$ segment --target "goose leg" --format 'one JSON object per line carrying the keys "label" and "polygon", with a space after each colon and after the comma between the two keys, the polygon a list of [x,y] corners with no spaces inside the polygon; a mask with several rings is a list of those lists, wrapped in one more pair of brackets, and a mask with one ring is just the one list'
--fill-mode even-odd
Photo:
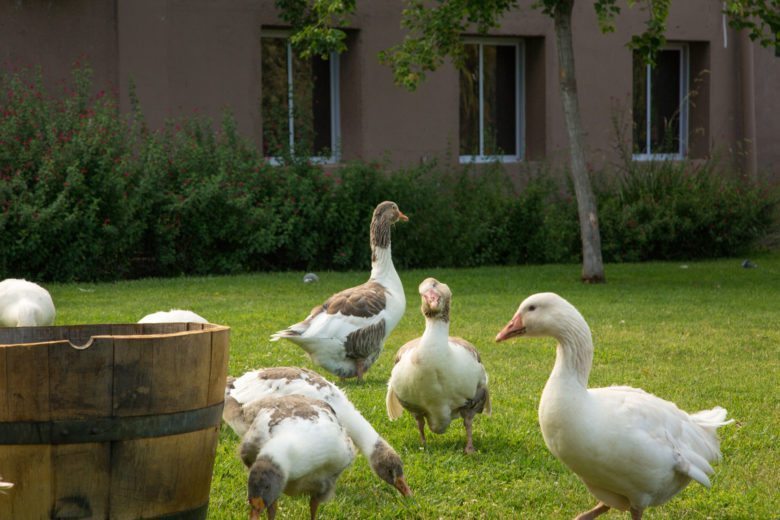
{"label": "goose leg", "polygon": [[643,510],[641,509],[633,508],[633,506],[630,510],[632,516],[632,520],[641,520],[641,519],[643,515]]}
{"label": "goose leg", "polygon": [[[596,507],[577,516],[574,520],[591,520],[602,514],[607,512],[611,508],[600,501]],[[633,509],[632,512],[633,515]]]}
{"label": "goose leg", "polygon": [[363,381],[364,367],[363,359],[359,358],[355,360],[356,372],[357,381],[361,382]]}
{"label": "goose leg", "polygon": [[415,418],[417,422],[418,429],[420,436],[421,444],[426,447],[425,428],[425,420],[423,416],[415,416]]}
{"label": "goose leg", "polygon": [[472,441],[472,430],[473,416],[463,416],[464,425],[466,430],[467,441],[463,451],[467,454],[471,454],[475,452]]}
{"label": "goose leg", "polygon": [[274,520],[277,510],[278,501],[275,501],[267,507],[266,511],[268,520]]}
{"label": "goose leg", "polygon": [[316,520],[317,512],[320,502],[321,502],[319,498],[317,497],[312,496],[310,500],[310,520]]}

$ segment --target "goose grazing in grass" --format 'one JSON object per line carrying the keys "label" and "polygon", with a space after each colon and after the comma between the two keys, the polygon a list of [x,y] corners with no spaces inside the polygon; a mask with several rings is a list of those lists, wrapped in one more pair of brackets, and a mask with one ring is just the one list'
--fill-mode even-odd
{"label": "goose grazing in grass", "polygon": [[451,293],[449,286],[429,277],[420,284],[419,291],[422,301],[421,309],[426,321],[426,327],[422,336],[407,343],[397,352],[386,395],[386,405],[389,418],[395,420],[401,416],[405,407],[416,419],[422,444],[426,443],[424,430],[426,418],[429,428],[435,433],[444,433],[453,418],[459,415],[463,418],[467,439],[464,451],[470,453],[475,452],[472,441],[472,423],[475,415],[484,412],[487,416],[492,412],[487,383],[487,374],[476,349],[472,344],[461,338],[449,336],[450,307]]}
{"label": "goose grazing in grass", "polygon": [[581,314],[567,301],[554,293],[539,293],[525,299],[511,320],[496,336],[496,342],[522,336],[552,337],[558,341],[555,365],[542,393],[539,409],[539,421],[545,443],[553,454],[578,475],[599,502],[595,508],[578,516],[580,520],[592,519],[612,508],[630,512],[634,520],[641,519],[644,509],[667,502],[693,479],[709,488],[713,470],[710,464],[721,458],[716,428],[734,421],[726,421],[726,410],[720,407],[691,414],[682,411],[674,404],[639,389],[623,386],[587,389],[593,354],[593,347],[590,329]]}
{"label": "goose grazing in grass", "polygon": [[334,410],[341,424],[356,446],[367,458],[372,469],[383,480],[394,487],[404,496],[410,496],[412,492],[406,482],[401,459],[397,453],[376,431],[354,406],[340,389],[315,372],[304,368],[290,367],[275,367],[249,371],[236,379],[228,380],[223,417],[239,437],[243,437],[254,419],[253,413],[257,411],[252,405],[256,400],[271,396],[292,395],[299,395],[327,402]]}
{"label": "goose grazing in grass", "polygon": [[251,510],[251,520],[257,520],[262,512],[266,511],[269,520],[273,520],[276,513],[278,497],[283,493],[293,496],[303,494],[310,494],[310,519],[315,520],[319,505],[332,497],[338,477],[354,460],[354,446],[341,425],[332,407],[323,401],[299,395],[263,397],[252,402],[254,419],[240,444],[240,458],[249,470],[248,483],[248,500]]}
{"label": "goose grazing in grass", "polygon": [[379,204],[374,211],[370,227],[370,237],[372,256],[372,268],[370,278],[366,283],[334,294],[321,305],[315,307],[306,319],[272,335],[271,342],[284,338],[298,345],[308,353],[314,363],[342,378],[356,377],[361,381],[365,372],[375,362],[382,350],[385,341],[400,320],[405,310],[405,297],[402,284],[393,264],[391,250],[391,228],[395,222],[408,220],[394,202],[386,201]]}
{"label": "goose grazing in grass", "polygon": [[55,317],[55,308],[51,297],[48,291],[39,285],[22,279],[5,279],[0,284],[0,326],[9,327],[36,326],[46,326],[53,325]]}
{"label": "goose grazing in grass", "polygon": [[169,311],[161,311],[149,314],[145,316],[138,321],[139,324],[150,323],[201,323],[205,324],[209,322],[204,318],[194,312],[189,310],[172,309]]}

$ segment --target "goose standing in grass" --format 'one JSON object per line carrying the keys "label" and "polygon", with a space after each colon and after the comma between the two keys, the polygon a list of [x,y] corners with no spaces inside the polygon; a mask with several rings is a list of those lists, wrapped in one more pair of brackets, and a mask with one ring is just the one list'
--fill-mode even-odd
{"label": "goose standing in grass", "polygon": [[475,452],[472,441],[472,423],[475,415],[484,412],[487,416],[492,412],[487,383],[487,374],[476,349],[472,344],[461,338],[449,336],[450,307],[451,293],[449,286],[429,277],[420,284],[419,291],[422,301],[421,309],[426,321],[426,327],[422,336],[407,343],[397,352],[386,395],[386,405],[389,418],[395,420],[401,416],[404,408],[410,411],[417,421],[421,442],[426,443],[424,428],[426,419],[429,427],[434,433],[444,433],[453,418],[459,415],[463,418],[467,439],[464,451],[470,453]]}
{"label": "goose standing in grass", "polygon": [[363,375],[376,360],[381,352],[385,341],[400,320],[405,310],[405,297],[402,284],[393,264],[391,250],[391,228],[395,222],[408,220],[394,202],[386,201],[379,204],[374,211],[370,227],[370,239],[372,255],[372,268],[369,280],[363,284],[334,294],[321,305],[314,308],[306,319],[272,335],[271,342],[284,338],[298,345],[308,353],[314,363],[342,378],[356,377],[361,381]]}
{"label": "goose standing in grass", "polygon": [[0,326],[9,327],[34,326],[46,326],[53,325],[55,317],[55,308],[51,297],[48,291],[39,285],[22,279],[5,279],[0,284]]}
{"label": "goose standing in grass", "polygon": [[667,502],[693,479],[710,488],[711,463],[721,458],[716,428],[734,421],[725,421],[727,413],[721,406],[689,415],[674,404],[639,389],[623,386],[587,389],[593,354],[592,336],[587,323],[574,306],[554,293],[539,293],[527,298],[507,325],[496,335],[496,341],[503,341],[516,336],[550,336],[558,341],[555,365],[543,392],[539,407],[539,421],[545,443],[554,455],[579,476],[599,502],[595,508],[578,516],[579,520],[592,519],[612,508],[630,512],[634,520],[641,519],[644,509]]}
{"label": "goose standing in grass", "polygon": [[334,410],[340,422],[358,449],[366,456],[373,471],[383,480],[394,487],[404,496],[411,496],[411,491],[406,482],[401,459],[397,453],[376,431],[354,406],[340,389],[315,372],[304,368],[290,367],[273,367],[250,371],[235,379],[230,379],[227,384],[223,417],[239,437],[243,437],[254,419],[253,413],[257,411],[252,404],[257,400],[271,396],[292,395],[299,395],[327,402]]}
{"label": "goose standing in grass", "polygon": [[240,445],[240,458],[249,469],[248,484],[248,499],[251,510],[251,519],[256,520],[265,509],[269,520],[274,520],[278,499],[282,492],[292,496],[303,494],[310,494],[310,519],[315,520],[319,505],[332,497],[338,477],[354,461],[354,445],[342,427],[332,407],[323,401],[297,395],[263,397],[251,403],[253,420]]}
{"label": "goose standing in grass", "polygon": [[205,324],[209,321],[194,312],[189,310],[172,309],[169,311],[161,311],[149,314],[145,316],[138,321],[139,324],[150,323],[201,323]]}

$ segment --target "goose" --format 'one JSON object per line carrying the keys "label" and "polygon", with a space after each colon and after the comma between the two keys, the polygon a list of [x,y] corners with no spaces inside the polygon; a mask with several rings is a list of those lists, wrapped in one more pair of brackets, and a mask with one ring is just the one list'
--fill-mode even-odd
{"label": "goose", "polygon": [[150,323],[201,323],[205,324],[209,321],[194,312],[189,310],[172,309],[169,311],[161,311],[149,314],[145,316],[138,321],[139,324]]}
{"label": "goose", "polygon": [[623,386],[587,389],[593,354],[591,332],[585,320],[573,305],[555,293],[539,293],[525,299],[511,320],[495,337],[498,342],[519,336],[552,337],[558,341],[555,365],[542,393],[538,413],[543,438],[550,451],[579,477],[599,502],[596,507],[579,515],[578,520],[592,519],[612,508],[631,512],[632,520],[640,520],[646,508],[664,503],[684,488],[692,479],[710,488],[711,464],[721,458],[716,428],[734,421],[726,421],[727,411],[719,406],[689,415],[670,402],[639,389]]}
{"label": "goose", "polygon": [[310,497],[310,519],[315,520],[319,505],[332,498],[337,480],[342,472],[353,462],[355,455],[353,444],[340,424],[333,408],[325,402],[299,395],[265,397],[251,402],[253,420],[242,440],[239,449],[240,458],[249,470],[247,489],[251,520],[257,520],[264,510],[269,520],[273,520],[276,514],[278,497],[283,493],[294,496],[307,493]]}
{"label": "goose", "polygon": [[400,320],[405,310],[405,297],[402,284],[393,264],[391,250],[391,227],[398,220],[407,221],[408,217],[402,213],[395,202],[385,200],[375,208],[370,226],[370,239],[372,254],[372,268],[369,280],[361,285],[347,289],[333,295],[322,304],[315,307],[306,319],[272,335],[270,339],[274,341],[284,338],[296,344],[308,353],[313,362],[341,378],[355,377],[361,382],[364,374],[376,360],[381,352],[385,341]]}
{"label": "goose", "polygon": [[9,488],[10,489],[15,485],[12,483],[4,481],[1,475],[0,476],[0,494],[5,494]]}
{"label": "goose", "polygon": [[223,418],[239,437],[244,437],[255,416],[251,414],[257,410],[252,405],[256,400],[271,396],[290,395],[301,395],[326,402],[334,409],[339,420],[359,451],[366,456],[373,471],[383,480],[395,488],[404,496],[410,496],[412,493],[405,479],[402,460],[394,449],[377,432],[352,404],[342,390],[315,372],[305,368],[291,367],[274,367],[249,371],[237,378],[230,378],[227,383]]}
{"label": "goose", "polygon": [[46,326],[53,325],[55,317],[55,308],[49,292],[38,284],[22,279],[13,279],[9,278],[0,282],[0,326],[9,327],[36,326]]}
{"label": "goose", "polygon": [[491,404],[487,385],[488,377],[475,346],[461,338],[449,336],[450,307],[451,293],[449,287],[433,278],[426,278],[419,287],[422,303],[421,310],[426,322],[425,330],[422,336],[407,343],[400,348],[396,355],[386,394],[386,408],[390,420],[397,420],[406,408],[416,419],[422,444],[426,443],[424,427],[427,419],[429,429],[435,433],[443,433],[448,427],[452,419],[460,415],[463,419],[467,437],[464,450],[467,454],[475,452],[472,440],[472,423],[475,415],[483,412],[489,416],[491,412]]}

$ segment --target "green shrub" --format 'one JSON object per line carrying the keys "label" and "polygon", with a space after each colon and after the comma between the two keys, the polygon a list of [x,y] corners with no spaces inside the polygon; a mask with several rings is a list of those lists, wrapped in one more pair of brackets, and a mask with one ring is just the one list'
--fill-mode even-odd
{"label": "green shrub", "polygon": [[[1,274],[43,280],[84,280],[294,269],[368,269],[370,262],[368,223],[375,205],[384,200],[395,200],[411,220],[396,226],[393,237],[394,257],[398,268],[462,267],[495,264],[578,262],[581,252],[576,204],[567,187],[559,185],[547,171],[527,175],[524,187],[518,190],[500,165],[451,168],[432,161],[413,167],[395,169],[379,163],[354,162],[337,167],[313,164],[287,156],[282,165],[269,165],[255,146],[240,136],[233,118],[226,112],[217,130],[205,117],[184,118],[154,132],[145,127],[140,106],[131,91],[131,114],[120,115],[115,97],[94,90],[89,69],[77,69],[63,96],[45,91],[38,72],[7,73],[0,81],[0,229],[3,239],[0,255]],[[711,162],[699,166],[681,162],[630,165],[630,172],[598,191],[603,251],[606,262],[711,257],[737,254],[770,231],[773,200],[747,182],[731,180]]]}
{"label": "green shrub", "polygon": [[7,273],[19,273],[33,278],[67,280],[121,277],[128,274],[131,253],[141,232],[134,207],[127,200],[130,156],[114,98],[101,92],[92,94],[90,70],[74,70],[72,86],[60,96],[51,96],[42,85],[40,73],[28,71],[1,76],[0,81],[0,233],[4,239],[0,251],[0,269]]}
{"label": "green shrub", "polygon": [[698,165],[693,163],[668,161],[633,165],[629,171],[618,179],[617,186],[610,186],[599,193],[600,218],[604,258],[608,261],[636,261],[662,259],[689,259],[728,256],[742,253],[769,231],[772,223],[771,215],[775,200],[748,181],[733,179],[712,161]]}

